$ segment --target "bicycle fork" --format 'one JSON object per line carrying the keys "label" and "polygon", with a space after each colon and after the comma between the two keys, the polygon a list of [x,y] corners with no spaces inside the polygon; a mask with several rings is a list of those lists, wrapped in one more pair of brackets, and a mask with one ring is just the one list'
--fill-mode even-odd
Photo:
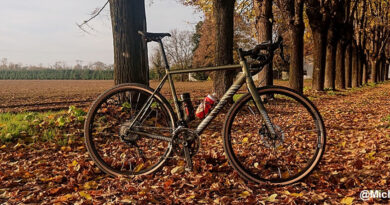
{"label": "bicycle fork", "polygon": [[241,60],[240,63],[242,67],[243,72],[246,77],[246,81],[247,87],[255,103],[257,109],[263,118],[265,122],[266,127],[271,135],[271,139],[275,139],[276,137],[276,133],[273,125],[268,114],[264,105],[257,91],[257,89],[253,80],[252,75],[248,68],[248,65],[245,58],[241,55],[241,50],[239,51]]}

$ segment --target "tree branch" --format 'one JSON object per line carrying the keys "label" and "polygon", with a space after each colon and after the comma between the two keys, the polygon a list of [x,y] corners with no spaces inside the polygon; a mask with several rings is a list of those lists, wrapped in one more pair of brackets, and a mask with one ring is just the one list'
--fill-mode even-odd
{"label": "tree branch", "polygon": [[107,1],[99,11],[95,13],[92,17],[87,20],[86,20],[81,24],[77,24],[80,29],[85,32],[88,33],[83,27],[83,26],[87,24],[98,16],[100,15],[100,14],[105,8],[108,5],[109,1],[110,0],[107,0]]}

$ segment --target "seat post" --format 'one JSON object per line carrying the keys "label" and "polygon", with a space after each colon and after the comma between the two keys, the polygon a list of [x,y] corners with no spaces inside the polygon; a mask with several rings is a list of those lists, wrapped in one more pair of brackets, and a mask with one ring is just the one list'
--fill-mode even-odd
{"label": "seat post", "polygon": [[159,43],[163,58],[165,64],[165,68],[168,72],[170,69],[170,68],[167,58],[163,44],[162,40],[160,40],[162,39],[158,40],[158,44]]}

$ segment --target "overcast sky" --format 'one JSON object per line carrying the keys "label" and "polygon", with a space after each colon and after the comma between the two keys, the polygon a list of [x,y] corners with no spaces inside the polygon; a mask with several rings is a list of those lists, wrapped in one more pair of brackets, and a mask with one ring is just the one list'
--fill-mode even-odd
{"label": "overcast sky", "polygon": [[[113,55],[112,36],[108,8],[104,11],[100,17],[96,19],[90,24],[94,30],[89,30],[91,34],[86,34],[79,29],[76,24],[90,17],[89,14],[96,8],[104,4],[107,0],[0,0],[1,4],[0,9],[0,58],[8,58],[9,61],[15,63],[21,63],[25,65],[37,65],[42,62],[45,66],[53,64],[57,61],[64,61],[70,65],[75,64],[76,60],[82,60],[84,64],[95,61],[101,61],[108,64],[113,63]],[[152,4],[146,3],[148,30],[152,32],[167,32],[174,29],[185,30],[193,30],[195,25],[200,19],[200,14],[196,13],[192,8],[185,7],[181,5],[175,0],[154,0]]]}

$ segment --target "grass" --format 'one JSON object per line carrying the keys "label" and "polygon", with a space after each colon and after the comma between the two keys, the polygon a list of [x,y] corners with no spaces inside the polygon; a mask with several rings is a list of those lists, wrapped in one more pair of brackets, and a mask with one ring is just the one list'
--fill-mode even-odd
{"label": "grass", "polygon": [[[18,114],[8,113],[0,114],[0,140],[4,142],[5,141],[10,141],[18,137],[22,137],[33,136],[40,134],[42,134],[37,131],[36,126],[39,126],[41,122],[45,120],[49,116],[54,114],[50,112],[46,113],[37,113],[30,112],[26,113],[16,113]],[[45,138],[49,138],[52,136],[45,135]]]}
{"label": "grass", "polygon": [[[68,111],[48,112],[43,112],[7,113],[0,113],[0,142],[4,143],[7,142],[22,140],[28,143],[32,143],[37,140],[46,141],[55,141],[60,145],[66,145],[68,141],[74,140],[75,136],[80,134],[78,128],[82,127],[86,114],[82,109],[78,109],[73,106],[71,106]],[[70,133],[70,130],[76,130],[77,133]]]}

